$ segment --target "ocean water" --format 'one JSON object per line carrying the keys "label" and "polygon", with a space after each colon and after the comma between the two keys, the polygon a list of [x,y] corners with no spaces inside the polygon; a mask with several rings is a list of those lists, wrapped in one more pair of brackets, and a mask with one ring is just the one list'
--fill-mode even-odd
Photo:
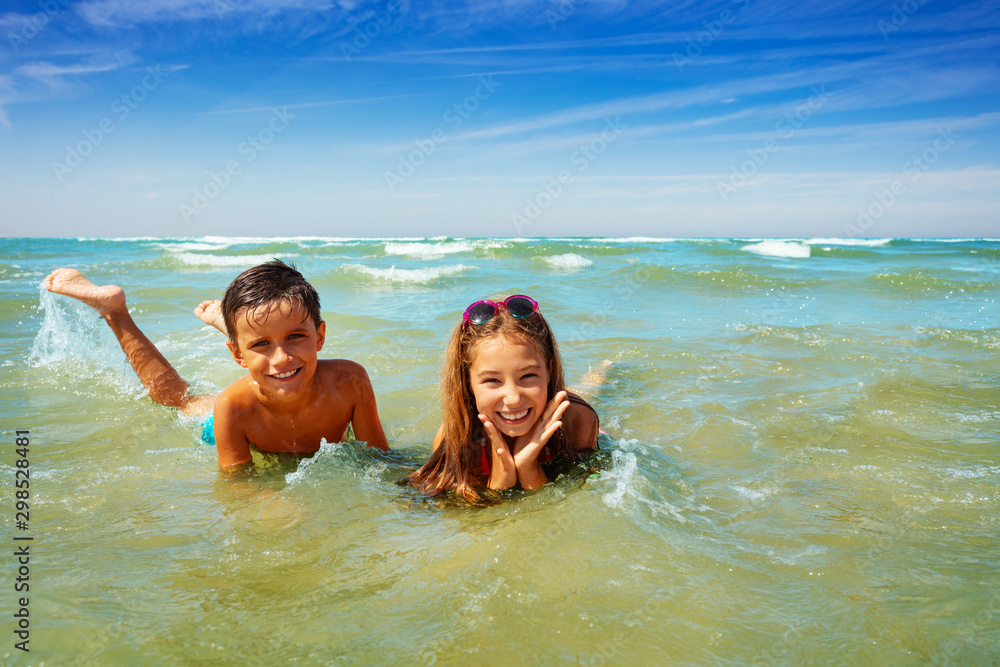
{"label": "ocean water", "polygon": [[[0,656],[3,665],[399,665],[418,664],[907,665],[1000,665],[1000,242],[987,240],[811,239],[203,239],[0,239],[3,489],[5,539],[30,535],[30,654],[16,649],[13,546],[3,560],[4,620]],[[96,283],[122,285],[137,323],[199,392],[216,392],[242,375],[218,334],[190,314],[202,299],[219,298],[236,273],[273,256],[292,261],[319,290],[329,331],[323,356],[353,358],[369,369],[392,451],[383,454],[352,443],[329,445],[294,467],[261,468],[249,481],[222,478],[194,423],[147,399],[108,329],[85,305],[40,291],[41,280],[53,267],[75,266]],[[603,391],[592,400],[608,433],[589,473],[579,469],[535,492],[514,492],[496,507],[472,508],[422,496],[394,482],[425,460],[440,417],[437,384],[447,335],[470,301],[516,292],[533,295],[556,331],[570,383],[606,359],[613,362]],[[15,524],[15,430],[30,430],[30,525],[22,531]]]}

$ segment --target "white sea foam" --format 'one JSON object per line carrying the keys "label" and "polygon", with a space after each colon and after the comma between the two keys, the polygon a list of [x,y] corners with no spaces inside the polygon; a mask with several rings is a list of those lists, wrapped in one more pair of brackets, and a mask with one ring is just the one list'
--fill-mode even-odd
{"label": "white sea foam", "polygon": [[354,264],[346,264],[342,269],[362,274],[380,280],[384,280],[389,282],[419,284],[428,283],[443,277],[459,274],[473,267],[460,264],[440,267],[433,267],[417,269],[399,269],[394,266],[387,268],[377,268]]}
{"label": "white sea foam", "polygon": [[244,244],[253,245],[281,243],[298,243],[304,241],[325,241],[342,240],[335,237],[305,236],[273,237],[261,237],[239,236],[228,237],[224,236],[204,236],[193,240],[222,245]]}
{"label": "white sea foam", "polygon": [[190,266],[207,266],[222,267],[243,266],[250,267],[267,262],[275,258],[294,256],[287,254],[249,255],[215,255],[184,253],[178,253],[175,258]]}
{"label": "white sea foam", "polygon": [[91,242],[89,241],[122,243],[129,242],[136,242],[157,241],[164,240],[165,237],[157,237],[147,236],[145,237],[75,237],[75,240],[82,242]]}
{"label": "white sea foam", "polygon": [[213,244],[201,242],[178,242],[176,243],[155,243],[154,245],[169,252],[179,253],[195,251],[215,251],[227,248],[230,244],[225,243],[221,244]]}
{"label": "white sea foam", "polygon": [[439,243],[413,242],[405,242],[385,243],[384,252],[389,255],[400,255],[425,259],[436,259],[451,254],[470,251],[475,249],[475,245],[469,241],[464,240]]}
{"label": "white sea foam", "polygon": [[760,500],[768,496],[777,494],[780,490],[778,487],[771,485],[755,489],[740,485],[737,485],[730,487],[742,497],[752,500]]}
{"label": "white sea foam", "polygon": [[808,258],[810,255],[810,246],[804,242],[794,241],[772,240],[765,240],[760,242],[749,245],[743,247],[742,250],[762,255],[779,257],[794,258]]}
{"label": "white sea foam", "polygon": [[986,237],[980,238],[973,237],[947,238],[914,238],[904,239],[907,240],[917,242],[928,242],[951,243],[975,242],[984,241],[990,241],[994,242],[1000,240],[997,238]]}
{"label": "white sea foam", "polygon": [[996,477],[1000,472],[1000,468],[993,466],[976,466],[972,469],[947,468],[943,472],[954,479],[974,479],[986,477]]}
{"label": "white sea foam", "polygon": [[585,240],[595,240],[601,243],[620,243],[627,244],[640,243],[668,243],[683,240],[696,240],[694,239],[682,239],[671,237],[658,238],[656,237],[606,237],[608,238],[590,239]]}
{"label": "white sea foam", "polygon": [[[239,236],[228,237],[224,236],[203,236],[205,237],[186,238],[182,237],[174,238],[160,238],[154,237],[146,240],[164,241],[169,240],[190,240],[229,245],[236,244],[269,244],[314,242],[321,243],[355,243],[359,242],[382,243],[391,241],[408,242],[416,242],[428,240],[424,237],[348,237],[326,236],[287,236],[261,237]],[[117,240],[115,239],[100,239],[104,240]]]}
{"label": "white sea foam", "polygon": [[555,268],[568,270],[584,268],[593,265],[592,261],[577,254],[571,253],[566,254],[543,257],[544,261]]}
{"label": "white sea foam", "polygon": [[384,252],[389,255],[400,255],[425,259],[436,259],[451,254],[473,251],[479,249],[488,249],[509,247],[516,239],[450,239],[446,237],[424,239],[382,239],[385,243]]}
{"label": "white sea foam", "polygon": [[812,245],[828,245],[873,247],[882,246],[891,243],[892,238],[873,239],[813,238],[803,242]]}

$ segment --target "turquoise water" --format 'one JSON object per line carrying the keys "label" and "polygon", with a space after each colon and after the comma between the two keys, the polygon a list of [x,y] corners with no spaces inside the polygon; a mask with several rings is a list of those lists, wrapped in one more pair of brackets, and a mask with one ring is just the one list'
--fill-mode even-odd
{"label": "turquoise water", "polygon": [[[31,654],[23,655],[5,631],[0,656],[9,665],[374,664],[669,664],[673,665],[1000,664],[1000,319],[1000,242],[979,240],[339,239],[206,239],[0,239],[2,397],[4,530],[14,537],[14,430],[31,430]],[[236,273],[273,256],[293,261],[320,292],[329,331],[324,356],[354,358],[369,369],[392,450],[388,455],[351,444],[329,445],[297,466],[262,469],[249,481],[222,479],[194,424],[148,401],[106,326],[86,306],[39,291],[40,280],[55,266],[77,267],[96,283],[122,285],[137,323],[199,391],[216,392],[242,375],[218,335],[190,313],[203,298],[218,298]],[[495,507],[469,508],[429,500],[394,482],[425,459],[439,419],[437,383],[446,337],[468,302],[515,291],[536,297],[558,336],[570,382],[607,358],[614,363],[603,392],[592,400],[608,433],[592,479],[582,470]],[[4,609],[13,607],[14,561],[6,557]]]}

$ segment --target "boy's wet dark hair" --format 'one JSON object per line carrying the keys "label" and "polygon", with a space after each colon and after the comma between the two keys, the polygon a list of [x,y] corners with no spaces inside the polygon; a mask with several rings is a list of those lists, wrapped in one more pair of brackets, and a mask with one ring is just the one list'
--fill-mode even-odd
{"label": "boy's wet dark hair", "polygon": [[295,309],[304,309],[303,320],[310,316],[317,327],[322,323],[319,295],[294,266],[275,259],[247,270],[235,278],[228,287],[222,301],[222,314],[230,340],[236,343],[236,318],[239,311],[245,308],[247,321],[256,320],[255,312],[264,307],[265,313],[272,303],[288,300]]}

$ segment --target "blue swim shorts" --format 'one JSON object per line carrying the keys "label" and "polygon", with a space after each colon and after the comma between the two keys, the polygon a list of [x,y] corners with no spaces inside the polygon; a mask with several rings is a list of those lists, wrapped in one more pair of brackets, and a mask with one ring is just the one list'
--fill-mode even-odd
{"label": "blue swim shorts", "polygon": [[214,411],[213,413],[209,413],[202,423],[201,439],[207,444],[214,447],[216,444],[214,432]]}

